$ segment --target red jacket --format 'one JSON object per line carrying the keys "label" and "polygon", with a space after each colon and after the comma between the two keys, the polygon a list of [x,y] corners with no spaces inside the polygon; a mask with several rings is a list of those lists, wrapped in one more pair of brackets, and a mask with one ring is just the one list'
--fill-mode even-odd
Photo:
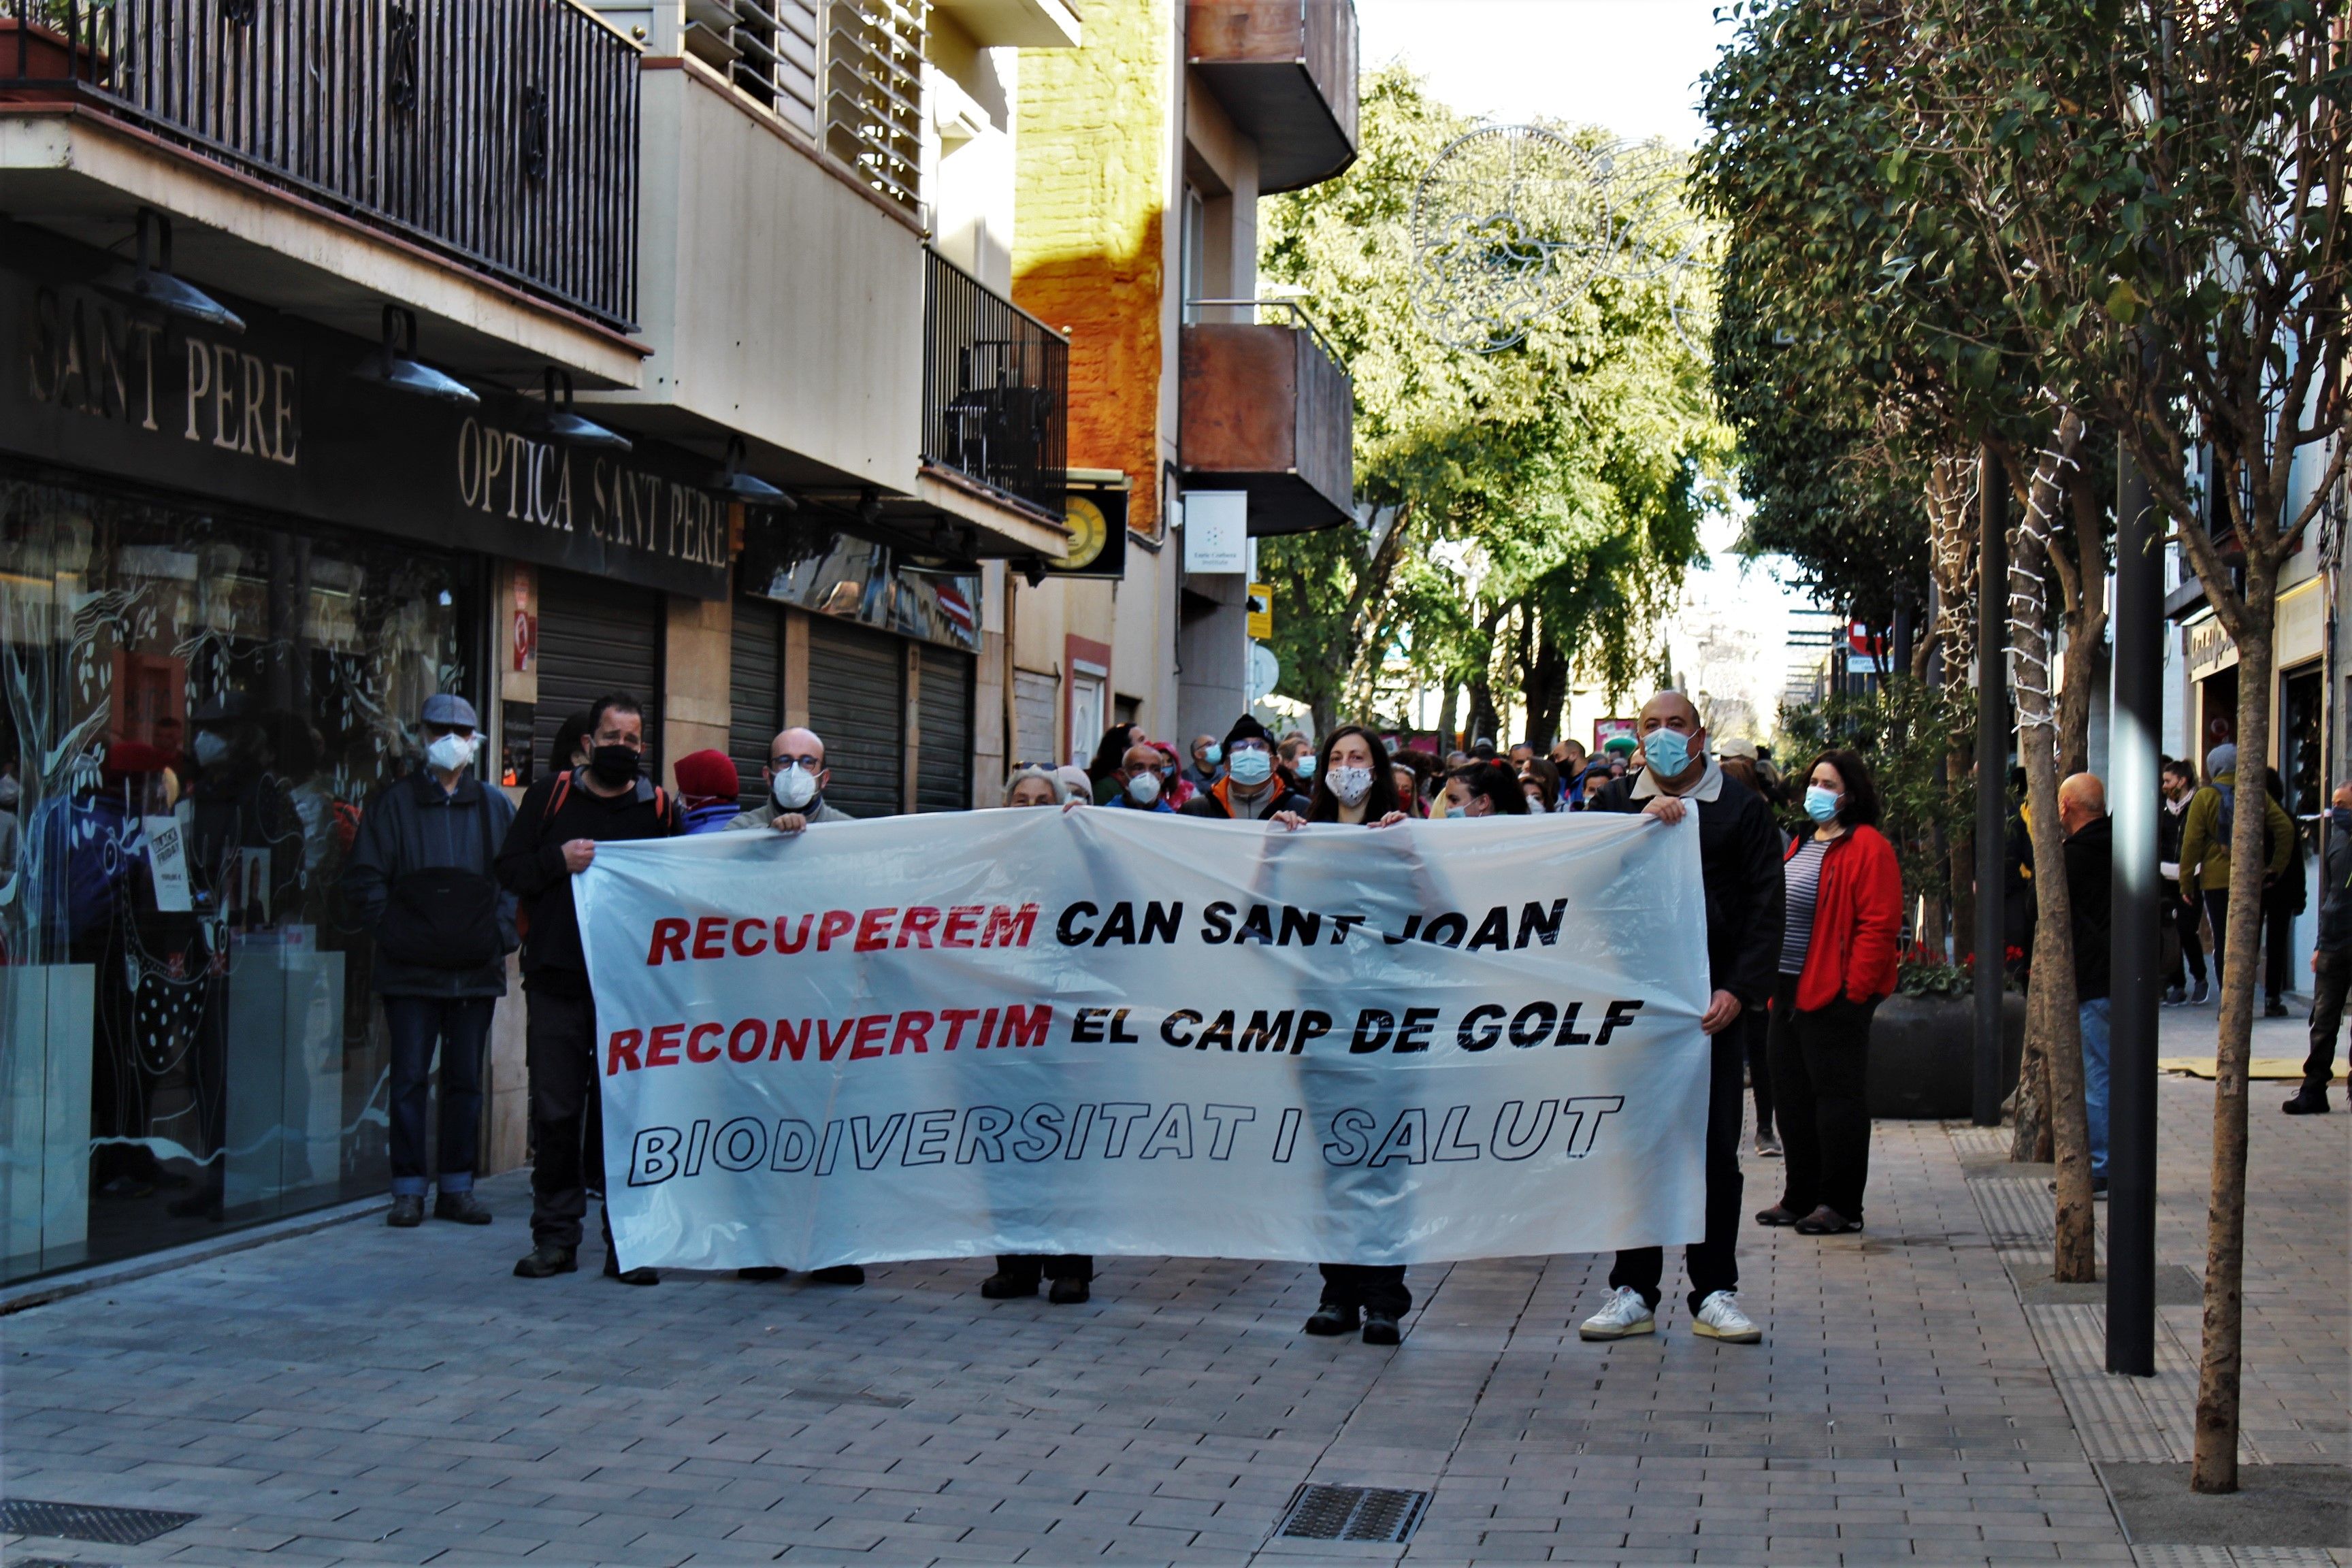
{"label": "red jacket", "polygon": [[[1799,1011],[1817,1011],[1842,998],[1861,1002],[1886,996],[1895,991],[1903,900],[1898,865],[1891,845],[1873,827],[1859,825],[1829,844],[1823,858],[1809,949],[1796,988],[1795,1004]],[[1784,854],[1784,863],[1806,840],[1796,839]]]}

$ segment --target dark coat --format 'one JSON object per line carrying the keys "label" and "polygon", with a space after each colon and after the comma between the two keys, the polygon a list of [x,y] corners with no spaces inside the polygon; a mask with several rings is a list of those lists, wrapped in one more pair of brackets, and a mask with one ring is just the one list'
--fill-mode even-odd
{"label": "dark coat", "polygon": [[[494,879],[497,847],[505,840],[516,812],[502,792],[487,787],[468,770],[453,796],[425,769],[420,769],[381,788],[365,807],[343,873],[343,890],[363,927],[373,934],[386,910],[394,882],[406,873],[435,867],[456,867]],[[508,990],[505,959],[474,969],[442,969],[399,963],[379,951],[373,955],[373,990],[385,995],[461,997],[499,996]],[[499,901],[499,922],[507,952],[517,946],[515,897],[507,891]]]}
{"label": "dark coat", "polygon": [[2352,952],[2352,831],[2336,827],[2330,832],[2321,886],[2316,943],[2319,949],[2332,952]]}
{"label": "dark coat", "polygon": [[2111,820],[2102,816],[2065,838],[2063,855],[2072,921],[2073,951],[2078,1003],[2105,998],[2110,995],[2110,964],[2112,837]]}
{"label": "dark coat", "polygon": [[[1711,987],[1730,993],[1748,1009],[1761,1009],[1769,1003],[1777,974],[1783,931],[1785,889],[1780,837],[1761,797],[1727,778],[1715,802],[1685,801],[1698,815]],[[1632,798],[1633,776],[1627,775],[1588,795],[1586,809],[1638,814],[1646,803]]]}
{"label": "dark coat", "polygon": [[[610,798],[596,795],[577,774],[558,774],[531,784],[519,808],[497,861],[499,880],[525,901],[529,926],[520,966],[530,984],[576,995],[588,994],[588,978],[572,897],[572,879],[563,858],[562,845],[581,837],[598,843],[674,837],[682,833],[683,815],[676,798],[641,779],[635,791]],[[561,805],[551,815],[549,808],[554,791],[569,778]]]}

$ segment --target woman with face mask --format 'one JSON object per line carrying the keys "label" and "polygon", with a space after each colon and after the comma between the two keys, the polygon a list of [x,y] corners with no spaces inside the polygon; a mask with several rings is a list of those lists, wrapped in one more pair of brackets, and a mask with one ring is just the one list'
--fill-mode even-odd
{"label": "woman with face mask", "polygon": [[1443,797],[1445,817],[1480,817],[1496,815],[1528,815],[1528,800],[1517,776],[1506,763],[1494,761],[1474,762],[1449,773]]}
{"label": "woman with face mask", "polygon": [[1775,1110],[1784,1152],[1785,1190],[1781,1201],[1755,1216],[1762,1226],[1791,1226],[1806,1236],[1840,1234],[1861,1230],[1870,1137],[1866,1071],[1872,1016],[1895,985],[1903,893],[1895,852],[1876,828],[1880,805],[1866,764],[1850,750],[1822,752],[1811,768],[1802,803],[1815,831],[1790,843],[1784,858],[1785,917],[1769,1047]]}
{"label": "woman with face mask", "polygon": [[1558,769],[1547,760],[1536,757],[1521,765],[1520,782],[1528,802],[1528,811],[1533,814],[1548,814],[1562,809],[1560,776]]}
{"label": "woman with face mask", "polygon": [[[1042,1279],[1051,1281],[1049,1299],[1054,1304],[1075,1304],[1088,1301],[1093,1268],[1090,1255],[997,1255],[997,1271],[983,1280],[981,1292],[986,1300],[1034,1298]],[[1010,808],[1058,807],[1066,811],[1082,802],[1065,798],[1065,786],[1055,773],[1040,765],[1018,769],[1007,781],[1003,805]]]}
{"label": "woman with face mask", "polygon": [[1120,775],[1124,760],[1131,749],[1146,742],[1145,731],[1139,723],[1115,723],[1107,730],[1086,770],[1093,787],[1094,804],[1108,805],[1120,791],[1124,782]]}

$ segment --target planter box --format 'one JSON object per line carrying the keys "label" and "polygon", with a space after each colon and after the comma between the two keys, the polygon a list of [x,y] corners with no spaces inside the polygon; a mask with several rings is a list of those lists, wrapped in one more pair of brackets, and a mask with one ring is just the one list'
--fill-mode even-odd
{"label": "planter box", "polygon": [[[1972,1115],[1973,1100],[1974,1005],[1971,998],[1926,998],[1896,994],[1881,1005],[1873,1020],[1867,1087],[1870,1115],[1885,1119],[1964,1119]],[[2021,995],[2003,994],[2002,1094],[2014,1085],[2021,1055],[2026,1005]]]}
{"label": "planter box", "polygon": [[20,22],[12,17],[0,17],[0,102],[18,97],[49,96],[39,88],[19,92],[31,84],[64,83],[76,80],[97,82],[106,74],[106,56],[86,45],[74,46],[63,33],[40,23]]}

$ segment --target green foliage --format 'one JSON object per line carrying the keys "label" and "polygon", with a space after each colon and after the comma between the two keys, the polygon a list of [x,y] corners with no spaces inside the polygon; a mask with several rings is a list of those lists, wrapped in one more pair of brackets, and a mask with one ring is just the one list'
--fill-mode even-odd
{"label": "green foliage", "polygon": [[1974,715],[1966,706],[1931,686],[1897,675],[1870,695],[1833,694],[1819,704],[1782,708],[1778,754],[1789,771],[1792,793],[1801,794],[1804,770],[1817,752],[1832,747],[1852,750],[1867,763],[1883,805],[1881,829],[1896,849],[1907,894],[1942,897],[1946,890],[1948,867],[1936,850],[1938,831],[1948,839],[1973,821],[1974,794],[1969,779],[1948,781],[1941,775],[1956,737],[1969,734]]}
{"label": "green foliage", "polygon": [[1970,965],[1907,959],[1898,965],[1897,993],[1907,996],[1941,999],[1962,999],[1972,995],[1974,981]]}
{"label": "green foliage", "polygon": [[1675,320],[1672,283],[1597,280],[1511,349],[1483,355],[1448,348],[1430,334],[1413,303],[1412,199],[1422,174],[1471,122],[1428,95],[1419,79],[1394,67],[1365,79],[1360,159],[1341,178],[1266,202],[1261,211],[1261,279],[1267,292],[1297,294],[1334,342],[1355,384],[1356,485],[1363,501],[1397,510],[1399,536],[1384,561],[1370,557],[1363,532],[1350,528],[1263,542],[1260,568],[1275,589],[1283,693],[1327,713],[1366,690],[1383,657],[1401,656],[1425,679],[1483,680],[1496,667],[1496,631],[1509,616],[1533,615],[1544,637],[1593,672],[1630,684],[1651,628],[1698,552],[1698,533],[1728,441],[1713,416],[1705,359]]}

